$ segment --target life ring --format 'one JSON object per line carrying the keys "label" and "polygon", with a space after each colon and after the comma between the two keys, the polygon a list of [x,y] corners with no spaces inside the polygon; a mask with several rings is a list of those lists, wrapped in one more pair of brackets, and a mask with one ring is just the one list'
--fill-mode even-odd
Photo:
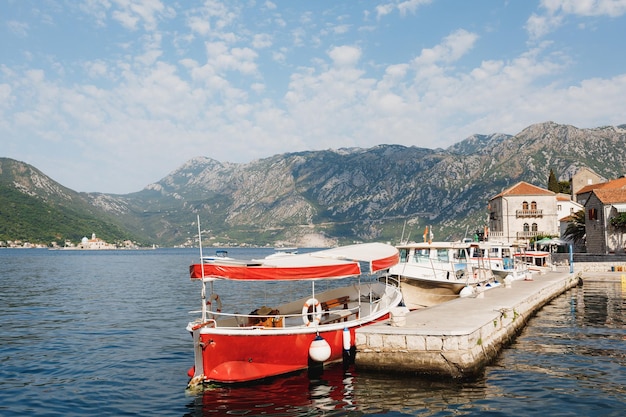
{"label": "life ring", "polygon": [[[309,298],[304,304],[302,309],[302,313],[303,323],[308,327],[314,320],[319,324],[321,320],[322,314],[322,307],[318,300],[314,298]],[[309,321],[309,307],[313,306],[314,313],[313,317],[313,321]]]}
{"label": "life ring", "polygon": [[217,308],[216,312],[221,312],[222,310],[222,304],[221,299],[218,294],[214,293],[212,293],[209,298],[209,300],[205,303],[210,306],[212,305],[212,300],[215,300]]}

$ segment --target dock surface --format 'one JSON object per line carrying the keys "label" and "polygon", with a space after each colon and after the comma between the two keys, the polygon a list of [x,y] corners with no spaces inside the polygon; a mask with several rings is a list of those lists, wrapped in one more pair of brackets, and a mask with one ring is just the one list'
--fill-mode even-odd
{"label": "dock surface", "polygon": [[459,298],[434,306],[409,312],[404,316],[399,312],[393,319],[360,328],[356,330],[356,366],[360,369],[385,372],[421,374],[455,378],[471,376],[479,373],[521,330],[531,316],[553,298],[579,283],[580,274],[570,273],[569,267],[535,276],[532,281],[513,281],[510,286],[501,285],[468,298]]}

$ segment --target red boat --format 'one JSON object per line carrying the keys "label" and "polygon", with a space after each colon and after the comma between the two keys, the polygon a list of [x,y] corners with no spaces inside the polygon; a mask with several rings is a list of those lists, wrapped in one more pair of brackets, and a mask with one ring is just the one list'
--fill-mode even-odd
{"label": "red boat", "polygon": [[[202,281],[202,306],[201,317],[189,323],[187,329],[193,336],[195,362],[189,373],[189,388],[206,383],[243,383],[307,369],[311,365],[319,365],[340,360],[354,353],[355,329],[388,318],[391,309],[399,305],[402,299],[399,289],[379,279],[376,273],[385,271],[399,261],[397,248],[379,242],[347,246],[284,257],[270,257],[262,260],[246,261],[227,259],[190,265],[190,279]],[[221,312],[221,301],[213,286],[222,280],[279,282],[296,281],[312,286],[310,295],[285,304],[273,306],[262,306],[248,314]],[[349,285],[320,292],[315,291],[316,282],[349,278],[353,276],[356,281]],[[370,278],[366,283],[360,282],[366,275]]]}

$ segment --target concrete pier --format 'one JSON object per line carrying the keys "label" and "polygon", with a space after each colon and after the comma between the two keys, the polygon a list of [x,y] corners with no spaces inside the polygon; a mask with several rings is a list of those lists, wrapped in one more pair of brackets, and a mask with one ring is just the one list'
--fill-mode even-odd
{"label": "concrete pier", "polygon": [[356,365],[358,369],[396,373],[422,374],[458,378],[474,375],[482,371],[487,364],[495,358],[502,348],[514,338],[534,313],[552,299],[578,284],[581,274],[570,273],[569,267],[537,275],[530,281],[512,281],[510,288],[504,285],[482,292],[477,297],[455,299],[438,305],[407,313],[405,324],[400,319],[400,326],[393,326],[390,320],[356,329]]}

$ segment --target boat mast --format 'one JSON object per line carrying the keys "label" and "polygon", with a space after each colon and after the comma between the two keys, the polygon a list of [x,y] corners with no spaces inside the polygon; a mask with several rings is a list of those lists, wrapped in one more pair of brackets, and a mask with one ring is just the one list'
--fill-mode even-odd
{"label": "boat mast", "polygon": [[204,274],[204,263],[202,247],[201,230],[199,214],[197,216],[198,233],[198,237],[200,252],[200,260],[202,272],[201,271],[202,289],[201,293],[202,305],[202,322],[206,322],[206,284]]}

